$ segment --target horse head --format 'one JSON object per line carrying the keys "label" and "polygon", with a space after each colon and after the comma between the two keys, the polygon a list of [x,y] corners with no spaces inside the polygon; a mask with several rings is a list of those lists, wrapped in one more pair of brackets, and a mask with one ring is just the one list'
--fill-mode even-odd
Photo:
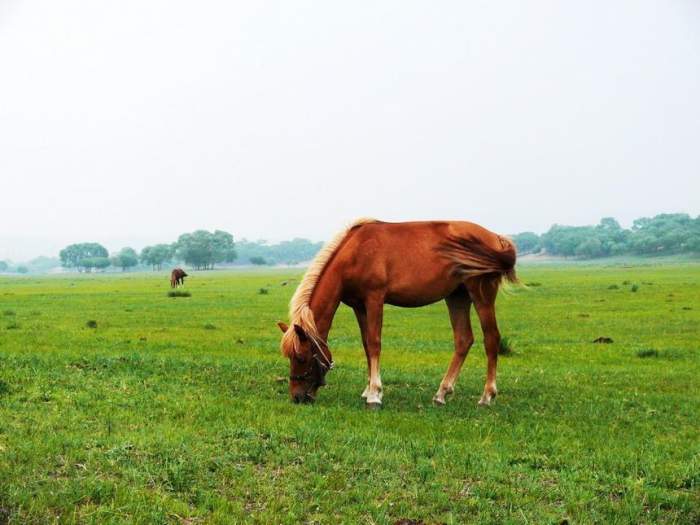
{"label": "horse head", "polygon": [[333,366],[333,359],[326,342],[309,334],[299,324],[294,324],[291,328],[284,323],[278,323],[280,330],[285,334],[282,341],[282,348],[284,353],[290,360],[289,392],[292,399],[295,403],[308,403],[314,401],[319,388],[325,385],[325,375]]}

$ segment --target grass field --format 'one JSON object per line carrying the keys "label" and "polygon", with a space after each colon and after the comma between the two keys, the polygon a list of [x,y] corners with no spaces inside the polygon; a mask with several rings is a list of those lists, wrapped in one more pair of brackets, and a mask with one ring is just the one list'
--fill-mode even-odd
{"label": "grass field", "polygon": [[[0,279],[0,523],[397,523],[563,523],[700,523],[700,265],[622,267],[523,267],[519,275],[530,287],[499,296],[500,331],[512,341],[514,353],[499,360],[499,398],[491,408],[477,407],[486,368],[479,330],[454,395],[443,408],[434,408],[430,402],[452,354],[452,336],[444,303],[413,310],[386,308],[382,363],[384,409],[367,412],[360,396],[366,381],[365,361],[352,311],[342,306],[329,339],[337,365],[314,406],[292,405],[287,396],[288,363],[279,355],[276,321],[286,318],[286,305],[294,289],[299,272],[236,273],[200,272],[186,282],[191,297],[167,297],[168,279],[164,274]],[[612,344],[592,344],[600,336],[613,338]]]}

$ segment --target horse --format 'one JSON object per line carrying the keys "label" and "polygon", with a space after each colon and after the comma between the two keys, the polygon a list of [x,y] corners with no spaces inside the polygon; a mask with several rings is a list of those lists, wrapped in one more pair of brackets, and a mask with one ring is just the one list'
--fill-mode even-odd
{"label": "horse", "polygon": [[172,270],[171,275],[170,284],[171,282],[171,288],[175,288],[179,285],[184,285],[184,277],[186,277],[189,275],[185,271],[180,268],[176,268]]}
{"label": "horse", "polygon": [[295,403],[313,402],[334,362],[327,339],[336,310],[341,302],[353,308],[358,323],[368,365],[368,383],[362,394],[369,408],[380,408],[383,396],[380,368],[381,338],[384,304],[417,308],[445,299],[454,336],[454,355],[433,399],[435,405],[445,405],[447,395],[451,394],[463,363],[474,340],[470,320],[470,307],[474,305],[484,336],[484,344],[487,357],[487,375],[479,405],[489,405],[497,394],[496,375],[500,338],[495,311],[495,300],[502,281],[519,282],[515,273],[516,249],[509,239],[470,222],[444,221],[392,223],[365,218],[355,221],[326,244],[312,261],[291,300],[289,312],[290,325],[277,323],[283,334],[280,346],[282,354],[290,360],[289,393]]}

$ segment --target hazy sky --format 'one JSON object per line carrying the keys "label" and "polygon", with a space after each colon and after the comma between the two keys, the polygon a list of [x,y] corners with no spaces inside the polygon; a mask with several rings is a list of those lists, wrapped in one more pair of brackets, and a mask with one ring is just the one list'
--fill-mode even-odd
{"label": "hazy sky", "polygon": [[237,238],[279,240],[299,236],[322,240],[354,217],[367,215],[389,220],[448,218],[472,220],[502,233],[545,230],[553,223],[588,224],[613,215],[626,225],[636,217],[671,211],[700,214],[700,1],[467,2],[197,1],[0,0],[0,259],[21,260],[41,254],[54,255],[69,242],[100,241],[110,249],[174,240],[179,233],[200,228],[229,230]]}

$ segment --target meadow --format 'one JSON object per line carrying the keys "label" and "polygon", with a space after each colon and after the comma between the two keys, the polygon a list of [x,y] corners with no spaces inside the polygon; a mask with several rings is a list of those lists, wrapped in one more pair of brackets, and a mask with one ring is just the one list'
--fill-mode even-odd
{"label": "meadow", "polygon": [[[301,271],[198,272],[185,283],[190,297],[168,297],[169,283],[165,273],[0,279],[0,524],[57,523],[283,523],[450,524],[473,523],[700,523],[700,264],[636,265],[604,266],[522,266],[518,272],[528,288],[514,288],[498,297],[500,332],[510,340],[512,352],[499,360],[499,397],[491,407],[476,407],[486,374],[482,338],[473,312],[476,342],[467,359],[455,393],[442,408],[430,402],[452,354],[452,336],[444,303],[411,310],[386,307],[382,356],[384,409],[368,412],[360,396],[366,381],[366,363],[352,311],[341,305],[329,340],[337,364],[314,405],[292,405],[287,394],[288,363],[280,356],[277,320],[286,320],[286,307]],[[607,336],[611,344],[592,343]]]}

